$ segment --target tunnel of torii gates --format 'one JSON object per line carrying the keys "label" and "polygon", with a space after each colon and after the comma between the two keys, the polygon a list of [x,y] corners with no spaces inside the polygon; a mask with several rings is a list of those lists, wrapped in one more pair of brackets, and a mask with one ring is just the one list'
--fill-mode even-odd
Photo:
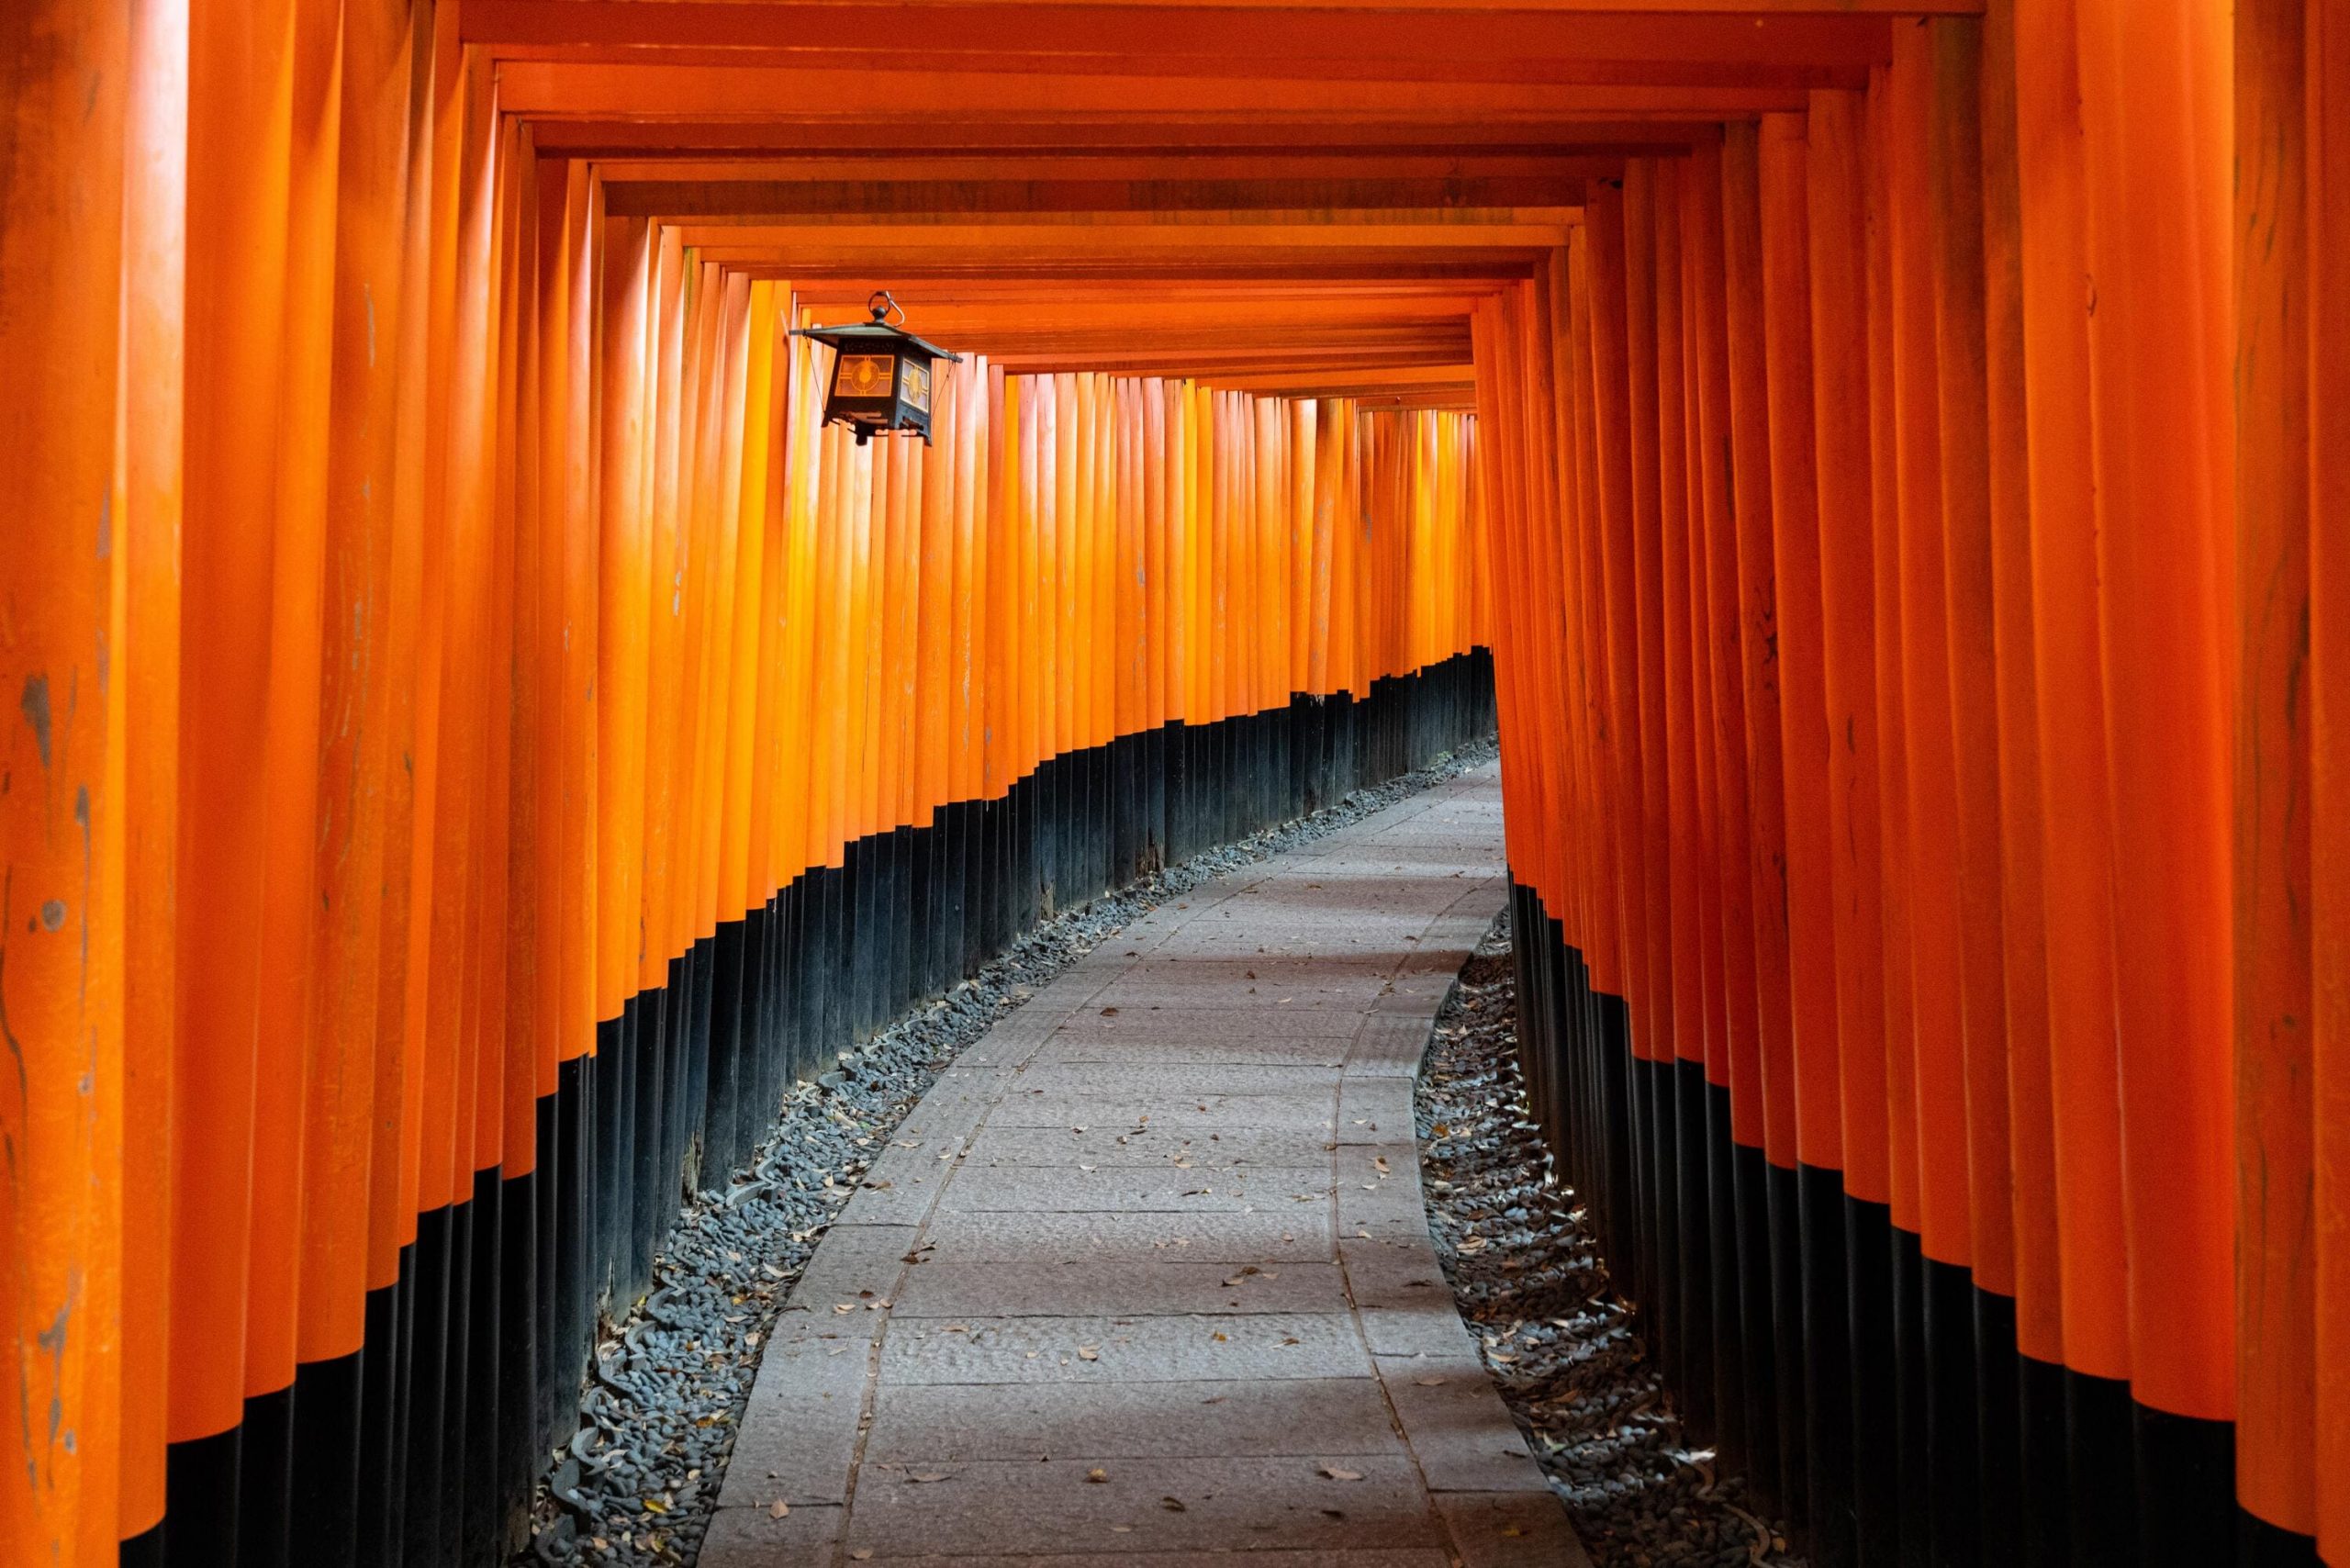
{"label": "tunnel of torii gates", "polygon": [[[961,975],[1045,913],[1500,727],[1529,1081],[1561,1169],[1588,1204],[1688,1420],[1821,1563],[2350,1562],[2350,7],[2322,0],[1740,0],[1072,5],[647,0],[9,0],[0,20],[0,1275],[13,1385],[0,1417],[0,1552],[10,1564],[489,1562],[515,1542],[544,1452],[568,1435],[599,1311],[625,1311],[687,1184],[741,1158],[795,1075]],[[965,361],[941,373],[934,445],[820,426],[824,351],[787,329],[852,319],[878,286]]]}

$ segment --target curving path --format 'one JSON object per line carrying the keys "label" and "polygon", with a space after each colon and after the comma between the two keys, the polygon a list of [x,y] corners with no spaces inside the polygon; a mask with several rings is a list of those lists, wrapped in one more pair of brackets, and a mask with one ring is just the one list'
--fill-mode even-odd
{"label": "curving path", "polygon": [[1505,897],[1498,778],[1489,765],[1158,909],[1074,966],[966,1054],[914,1111],[821,1246],[771,1336],[701,1558],[702,1568],[815,1568],[862,1562],[936,1568],[1143,1564],[1150,1568],[1553,1568],[1584,1560],[1456,1314],[1427,1238],[1412,1127],[1412,1082],[1435,1011]]}

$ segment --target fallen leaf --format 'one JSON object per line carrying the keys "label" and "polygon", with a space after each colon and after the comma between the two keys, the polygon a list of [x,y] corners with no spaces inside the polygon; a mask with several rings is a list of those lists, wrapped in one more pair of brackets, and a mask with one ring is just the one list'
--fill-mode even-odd
{"label": "fallen leaf", "polygon": [[853,1550],[849,1554],[852,1560],[860,1562],[871,1559],[874,1554],[873,1549],[867,1548]]}
{"label": "fallen leaf", "polygon": [[1228,1336],[1221,1331],[1216,1331],[1212,1334],[1212,1339],[1215,1342],[1228,1342]]}
{"label": "fallen leaf", "polygon": [[1179,1498],[1169,1495],[1162,1497],[1160,1505],[1163,1509],[1173,1512],[1186,1512],[1186,1506]]}
{"label": "fallen leaf", "polygon": [[1104,1484],[1108,1479],[1104,1469],[1097,1467],[1090,1470],[1087,1473],[1085,1479],[1088,1483],[1096,1484]]}
{"label": "fallen leaf", "polygon": [[1333,1465],[1324,1465],[1320,1473],[1330,1479],[1344,1482],[1357,1482],[1363,1479],[1362,1473]]}
{"label": "fallen leaf", "polygon": [[1113,1016],[1118,1014],[1119,1009],[1115,1006],[1107,1006],[1101,1010],[1101,1016]]}
{"label": "fallen leaf", "polygon": [[1442,1385],[1447,1380],[1441,1376],[1420,1377],[1415,1380],[1416,1385],[1428,1387]]}
{"label": "fallen leaf", "polygon": [[915,1472],[908,1473],[907,1482],[917,1484],[941,1482],[949,1478],[946,1473],[935,1472]]}
{"label": "fallen leaf", "polygon": [[770,1505],[768,1511],[770,1517],[778,1519],[787,1517],[789,1512],[788,1502],[778,1499]]}
{"label": "fallen leaf", "polygon": [[643,1510],[657,1514],[666,1514],[668,1510],[667,1505],[656,1498],[645,1498],[641,1500]]}
{"label": "fallen leaf", "polygon": [[1080,1346],[1077,1353],[1080,1359],[1086,1361],[1099,1361],[1099,1350],[1091,1346]]}

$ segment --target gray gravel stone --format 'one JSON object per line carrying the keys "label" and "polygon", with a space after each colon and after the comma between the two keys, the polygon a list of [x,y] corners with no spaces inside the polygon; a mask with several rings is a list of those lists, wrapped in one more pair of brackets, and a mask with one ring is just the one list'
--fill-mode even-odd
{"label": "gray gravel stone", "polygon": [[[1250,939],[1199,947],[1215,933],[1194,934],[1181,949],[1248,962],[1259,943],[1297,952],[1344,950],[1343,922],[1311,908],[1268,909],[1250,869],[1494,757],[1490,739],[1304,819],[1208,852],[1048,922],[946,995],[915,1010],[789,1092],[766,1144],[722,1185],[694,1195],[663,1245],[647,1300],[612,1304],[581,1399],[581,1433],[550,1460],[533,1507],[533,1536],[515,1567],[591,1563],[682,1568],[707,1552],[710,1568],[827,1561],[836,1540],[838,1507],[765,1496],[759,1476],[730,1477],[736,1427],[769,1338],[793,1347],[776,1366],[808,1357],[856,1359],[869,1352],[868,1311],[902,1276],[889,1251],[926,1196],[912,1173],[959,1144],[994,1092],[993,1077],[1020,1064],[1098,987],[1065,970],[1145,913],[1169,901],[1244,904]],[[1116,1238],[1072,1234],[1036,1250],[995,1246],[980,1215],[959,1255],[979,1260],[1008,1254],[1031,1263],[1127,1251],[1196,1264],[1237,1247],[1251,1258],[1291,1254],[1230,1227],[1294,1231],[1300,1265],[1329,1256],[1327,1211],[1315,1215],[1157,1215],[1173,1224]],[[1117,1142],[1133,1128],[1103,1125],[1080,1136],[1061,1127],[990,1130],[966,1159],[1025,1158],[1025,1140],[1085,1146],[1089,1163],[1166,1166],[1186,1150],[1176,1127]],[[1228,1036],[1243,1050],[1256,1040],[1246,1014],[1186,1005],[1187,991],[1171,984],[1160,1002],[1097,1020],[1122,1038],[1163,1037],[1185,1053]],[[1198,1171],[1313,1162],[1327,1130],[1274,1127],[1198,1143]],[[1300,996],[1284,1052],[1259,1060],[1279,1071],[1337,1059],[1357,1021],[1326,1014]],[[873,1237],[857,1280],[810,1281],[781,1316],[818,1239],[845,1218]],[[933,1096],[917,1127],[903,1125],[910,1111],[942,1077],[970,1080],[971,1121],[955,1124],[953,1094]],[[822,1376],[811,1384],[814,1421],[839,1420]],[[1357,1560],[1304,1552],[1298,1563]],[[920,1139],[923,1151],[895,1151],[894,1142]],[[1203,1059],[1178,1053],[1170,1068]]]}
{"label": "gray gravel stone", "polygon": [[[1422,1182],[1438,1255],[1477,1352],[1566,1508],[1595,1568],[1804,1568],[1805,1559],[1787,1551],[1781,1529],[1750,1512],[1741,1478],[1718,1472],[1713,1452],[1686,1446],[1670,1391],[1644,1353],[1637,1309],[1617,1294],[1572,1190],[1553,1184],[1540,1135],[1531,1125],[1516,1060],[1515,982],[1505,915],[1469,964],[1438,1019],[1416,1092]],[[1555,1563],[1540,1518],[1522,1518],[1511,1495],[1439,1497],[1456,1529],[1473,1529],[1500,1565]]]}

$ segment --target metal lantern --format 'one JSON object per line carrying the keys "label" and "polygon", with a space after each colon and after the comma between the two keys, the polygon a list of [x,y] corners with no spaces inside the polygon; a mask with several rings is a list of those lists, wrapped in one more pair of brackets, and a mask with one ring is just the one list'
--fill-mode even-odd
{"label": "metal lantern", "polygon": [[861,446],[875,433],[918,432],[928,445],[933,398],[932,365],[940,360],[959,364],[961,356],[934,345],[889,323],[892,312],[902,321],[904,313],[888,292],[877,292],[868,302],[870,322],[794,330],[793,335],[806,336],[834,348],[836,355],[824,410],[825,421],[848,424]]}

